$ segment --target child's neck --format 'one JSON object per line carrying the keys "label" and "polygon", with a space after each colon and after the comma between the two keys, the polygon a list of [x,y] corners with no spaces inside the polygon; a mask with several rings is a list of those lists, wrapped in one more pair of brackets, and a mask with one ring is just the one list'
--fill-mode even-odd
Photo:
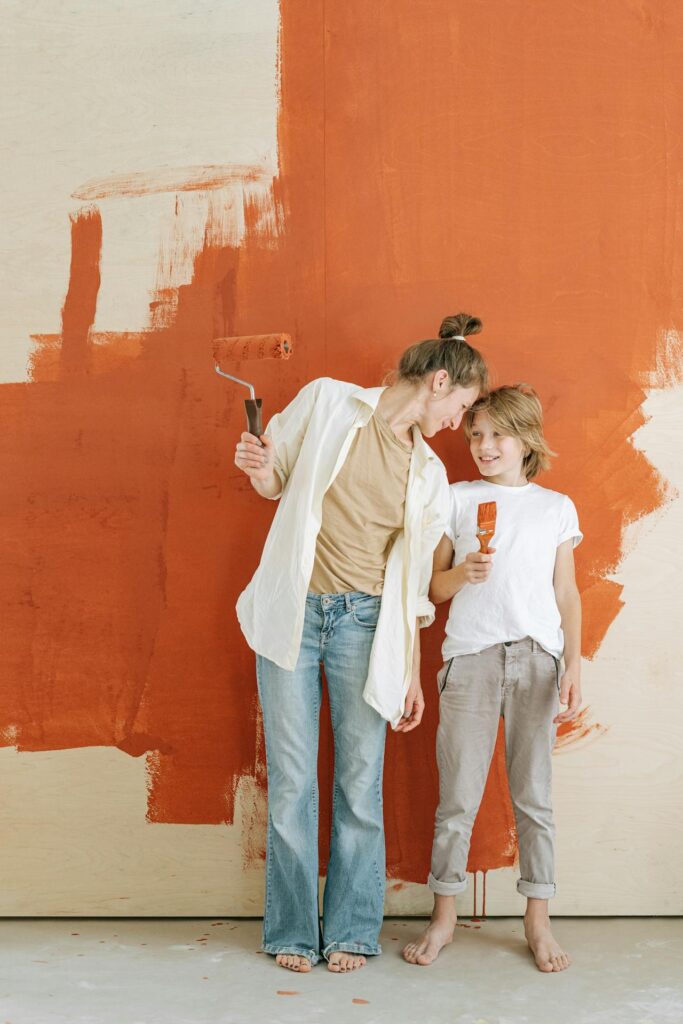
{"label": "child's neck", "polygon": [[520,467],[515,467],[514,469],[492,476],[482,478],[485,482],[507,487],[521,487],[526,486],[529,482],[522,472]]}

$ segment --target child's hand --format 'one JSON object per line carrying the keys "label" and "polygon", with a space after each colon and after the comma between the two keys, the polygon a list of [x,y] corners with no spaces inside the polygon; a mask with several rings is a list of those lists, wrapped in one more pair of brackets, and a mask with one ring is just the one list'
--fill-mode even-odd
{"label": "child's hand", "polygon": [[496,549],[490,549],[490,553],[484,554],[478,551],[469,553],[462,564],[466,582],[473,584],[477,584],[485,582],[488,578],[490,574],[492,566],[492,554]]}
{"label": "child's hand", "polygon": [[562,677],[560,687],[560,703],[567,706],[566,710],[558,714],[553,720],[554,723],[561,723],[573,720],[578,714],[582,701],[582,696],[578,674],[573,671],[570,667],[567,667]]}

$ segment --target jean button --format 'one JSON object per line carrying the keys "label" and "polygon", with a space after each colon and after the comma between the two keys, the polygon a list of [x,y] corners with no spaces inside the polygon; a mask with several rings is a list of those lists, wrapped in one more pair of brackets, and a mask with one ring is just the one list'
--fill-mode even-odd
{"label": "jean button", "polygon": [[510,641],[506,641],[508,642],[504,642],[504,646],[508,647],[511,646],[512,642]]}

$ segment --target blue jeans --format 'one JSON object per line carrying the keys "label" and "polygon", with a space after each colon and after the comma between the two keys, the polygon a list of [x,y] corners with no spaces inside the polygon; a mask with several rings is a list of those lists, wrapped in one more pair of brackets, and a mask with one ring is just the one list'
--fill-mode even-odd
{"label": "blue jeans", "polygon": [[[372,955],[382,953],[377,941],[383,916],[385,873],[382,784],[386,721],[362,699],[381,598],[356,592],[307,596],[303,634],[297,666],[288,672],[262,656],[257,656],[257,678],[264,723],[268,777],[268,816],[263,950],[272,954],[286,953],[307,956],[313,963],[337,950]],[[322,929],[318,901],[318,794],[317,765],[321,695],[321,662],[327,679],[334,743],[334,779],[330,855],[323,902]]]}

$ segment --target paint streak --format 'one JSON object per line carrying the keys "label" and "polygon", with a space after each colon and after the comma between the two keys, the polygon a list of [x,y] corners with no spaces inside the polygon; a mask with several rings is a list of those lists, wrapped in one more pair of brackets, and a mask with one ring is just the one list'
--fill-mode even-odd
{"label": "paint streak", "polygon": [[157,193],[212,190],[228,186],[262,182],[268,183],[272,177],[272,171],[261,165],[201,165],[182,168],[160,168],[147,171],[109,176],[88,181],[74,190],[72,198],[91,201],[114,197],[136,197]]}
{"label": "paint streak", "polygon": [[[141,354],[147,332],[106,332],[89,330],[86,335],[87,368],[90,375],[107,373],[127,363]],[[63,364],[61,334],[37,334],[31,336],[34,347],[28,360],[31,380],[44,382],[60,380]]]}
{"label": "paint streak", "polygon": [[[280,170],[269,197],[248,192],[257,172],[145,173],[91,182],[76,191],[84,198],[245,185],[239,230],[231,220],[237,209],[215,191],[189,283],[175,289],[162,266],[148,331],[129,336],[92,332],[99,282],[100,218],[96,210],[77,214],[72,227],[72,263],[60,337],[41,336],[34,352],[31,383],[3,385],[0,430],[3,532],[9,552],[0,584],[5,642],[0,726],[4,740],[24,752],[106,744],[147,759],[149,821],[206,824],[233,821],[236,794],[265,786],[252,657],[241,638],[233,612],[236,598],[254,570],[274,511],[232,466],[232,447],[243,426],[242,395],[212,373],[212,337],[290,330],[298,347],[295,361],[258,367],[258,383],[269,411],[280,408],[311,378],[324,374],[374,385],[411,340],[432,335],[442,314],[469,307],[486,321],[481,343],[499,381],[529,379],[545,403],[548,438],[561,457],[542,482],[574,496],[587,537],[576,556],[586,615],[585,655],[592,658],[627,596],[609,577],[620,562],[624,528],[673,498],[667,485],[629,439],[642,424],[645,389],[672,379],[676,302],[681,283],[671,216],[681,158],[680,67],[670,43],[682,29],[683,9],[665,0],[656,19],[616,0],[597,6],[503,4],[492,21],[488,7],[430,0],[428,13],[409,1],[294,4],[283,0]],[[423,881],[428,868],[437,789],[433,752],[436,715],[434,688],[446,609],[423,641],[427,711],[421,728],[405,737],[389,736],[385,786],[389,873],[404,880]],[[469,869],[483,872],[515,862],[515,839],[500,737],[471,846]],[[463,438],[446,433],[434,442],[454,480],[473,475]],[[321,740],[323,865],[329,828],[331,748],[328,727]],[[252,856],[262,851],[262,822],[254,795],[253,826]],[[560,740],[598,734],[585,715]]]}
{"label": "paint streak", "polygon": [[370,1001],[360,998],[353,998],[352,1003],[356,1005],[369,1005]]}
{"label": "paint streak", "polygon": [[59,352],[62,372],[66,375],[81,375],[87,373],[90,348],[89,332],[95,318],[97,298],[100,284],[100,270],[99,265],[102,241],[102,224],[99,211],[94,208],[80,211],[71,217],[71,264],[68,290],[62,310],[62,332]]}
{"label": "paint streak", "polygon": [[583,707],[577,717],[570,722],[562,723],[558,726],[555,752],[561,751],[569,746],[573,748],[577,742],[588,738],[595,739],[607,732],[609,728],[596,722],[591,722],[589,718],[590,712],[590,706]]}

